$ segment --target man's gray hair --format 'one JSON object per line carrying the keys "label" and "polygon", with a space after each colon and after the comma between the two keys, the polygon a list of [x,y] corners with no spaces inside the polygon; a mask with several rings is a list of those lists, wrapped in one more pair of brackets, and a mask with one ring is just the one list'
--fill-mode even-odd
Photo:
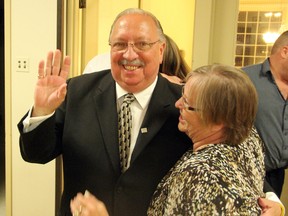
{"label": "man's gray hair", "polygon": [[119,18],[125,15],[130,14],[137,14],[146,15],[151,17],[155,23],[159,36],[160,41],[164,42],[165,41],[165,37],[164,34],[163,29],[159,20],[150,12],[146,11],[142,9],[136,8],[129,8],[125,10],[118,14],[113,23],[111,27],[109,36],[109,40],[110,42],[110,37],[115,24]]}

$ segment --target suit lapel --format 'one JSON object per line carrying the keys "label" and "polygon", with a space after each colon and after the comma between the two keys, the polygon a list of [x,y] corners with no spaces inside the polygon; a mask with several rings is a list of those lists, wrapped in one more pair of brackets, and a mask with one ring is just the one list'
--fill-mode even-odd
{"label": "suit lapel", "polygon": [[169,94],[168,85],[165,79],[160,76],[158,78],[157,84],[155,88],[144,119],[138,135],[138,136],[134,150],[132,154],[131,163],[137,158],[142,151],[156,135],[163,125],[169,116],[169,112],[167,112],[167,108],[168,109],[174,108],[175,99],[174,101]]}
{"label": "suit lapel", "polygon": [[111,75],[107,76],[99,86],[94,97],[95,107],[96,112],[99,122],[103,139],[109,156],[114,168],[115,172],[120,172],[119,165],[119,160],[118,137],[118,120],[117,109],[116,96],[115,83]]}

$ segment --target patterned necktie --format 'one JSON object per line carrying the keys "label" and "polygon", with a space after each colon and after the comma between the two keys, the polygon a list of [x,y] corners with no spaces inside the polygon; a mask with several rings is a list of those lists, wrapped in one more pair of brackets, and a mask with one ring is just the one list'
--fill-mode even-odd
{"label": "patterned necktie", "polygon": [[130,108],[130,104],[136,99],[132,93],[127,93],[129,94],[124,95],[124,99],[119,112],[118,119],[118,126],[119,144],[120,162],[122,173],[126,171],[128,167],[128,160],[130,149],[131,135],[132,121],[132,117]]}

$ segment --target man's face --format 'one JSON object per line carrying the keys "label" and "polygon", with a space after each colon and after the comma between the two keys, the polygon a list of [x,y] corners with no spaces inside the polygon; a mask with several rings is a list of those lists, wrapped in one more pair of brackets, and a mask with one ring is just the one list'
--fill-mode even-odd
{"label": "man's face", "polygon": [[[138,14],[128,14],[119,18],[116,22],[110,36],[111,52],[111,67],[112,75],[116,82],[124,89],[129,92],[135,93],[143,90],[153,83],[158,73],[159,65],[162,61],[163,54],[165,46],[165,43],[161,42],[157,30],[156,25],[151,17]],[[144,44],[148,44],[144,50],[137,49]],[[128,47],[124,49],[118,49],[124,45],[128,43]],[[135,42],[137,46],[135,47]]]}

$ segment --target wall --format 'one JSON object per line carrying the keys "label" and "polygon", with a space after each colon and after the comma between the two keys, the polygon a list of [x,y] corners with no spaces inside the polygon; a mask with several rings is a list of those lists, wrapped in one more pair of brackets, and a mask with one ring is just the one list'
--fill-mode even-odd
{"label": "wall", "polygon": [[[194,29],[195,0],[182,0],[178,1],[172,0],[143,0],[140,7],[151,12],[159,19],[163,28],[164,32],[174,40],[178,46],[180,50],[182,50],[184,54],[184,58],[190,67],[192,63],[192,49]],[[161,8],[161,10],[158,9]]]}
{"label": "wall", "polygon": [[[56,49],[56,38],[57,0],[27,0],[23,1],[15,0],[5,0],[5,45],[7,50],[5,52],[5,107],[7,111],[5,116],[6,120],[6,159],[7,167],[6,179],[7,183],[6,187],[7,191],[6,199],[7,205],[7,210],[6,215],[21,216],[25,215],[34,216],[48,216],[55,215],[54,204],[55,206],[55,167],[54,162],[45,165],[31,164],[23,161],[20,155],[18,140],[19,140],[19,133],[16,126],[21,117],[26,113],[33,103],[33,94],[37,76],[38,61],[46,58],[47,51]],[[24,57],[29,60],[29,72],[16,72],[17,59]]]}
{"label": "wall", "polygon": [[195,0],[195,13],[194,36],[192,56],[192,69],[195,69],[203,65],[215,63],[220,63],[225,64],[234,65],[234,55],[236,36],[237,20],[238,14],[239,0]]}

